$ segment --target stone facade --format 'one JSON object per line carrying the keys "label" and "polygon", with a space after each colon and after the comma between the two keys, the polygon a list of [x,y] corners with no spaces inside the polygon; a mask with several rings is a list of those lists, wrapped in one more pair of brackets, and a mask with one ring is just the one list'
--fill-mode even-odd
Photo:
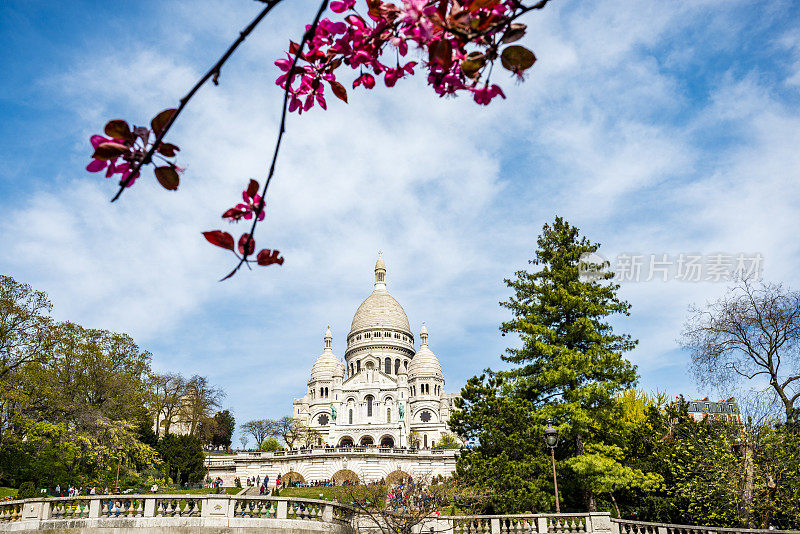
{"label": "stone facade", "polygon": [[455,469],[457,450],[434,449],[424,450],[354,447],[342,447],[287,451],[242,453],[232,456],[208,456],[205,462],[211,478],[221,478],[226,486],[233,485],[236,477],[242,480],[258,477],[260,481],[268,477],[273,486],[279,474],[284,481],[289,480],[303,483],[318,480],[335,480],[337,484],[347,481],[361,480],[366,482],[391,481],[410,476],[419,479],[429,480],[440,475],[444,477],[450,476]]}
{"label": "stone facade", "polygon": [[456,395],[447,393],[440,363],[428,345],[428,332],[423,322],[420,334],[420,348],[415,350],[414,339],[405,310],[386,290],[386,266],[380,257],[375,265],[374,291],[359,306],[352,321],[343,362],[333,354],[333,338],[329,327],[324,338],[324,349],[312,368],[305,395],[293,402],[293,417],[319,432],[318,446],[325,445],[337,447],[358,446],[433,448],[445,432]]}

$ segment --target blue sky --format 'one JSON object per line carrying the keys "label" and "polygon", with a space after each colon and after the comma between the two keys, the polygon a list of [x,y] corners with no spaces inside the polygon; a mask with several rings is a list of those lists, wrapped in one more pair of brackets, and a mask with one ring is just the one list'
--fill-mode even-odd
{"label": "blue sky", "polygon": [[[523,84],[499,76],[508,98],[483,109],[466,98],[440,100],[419,76],[368,92],[351,92],[349,102],[291,118],[259,245],[282,250],[287,263],[216,283],[231,265],[226,255],[204,243],[200,231],[224,227],[218,214],[234,203],[249,177],[263,177],[277,126],[279,99],[274,62],[314,7],[305,0],[280,5],[223,70],[220,86],[203,89],[169,138],[182,147],[180,162],[188,166],[179,193],[167,193],[147,175],[112,206],[113,182],[84,170],[90,155],[88,138],[113,117],[141,123],[175,103],[261,7],[250,1],[94,3],[25,1],[4,3],[0,9],[0,207],[0,271],[50,293],[57,318],[129,333],[153,354],[156,369],[205,374],[228,391],[227,403],[239,420],[288,414],[292,397],[301,395],[328,323],[333,328],[335,353],[341,357],[352,314],[370,291],[377,250],[384,250],[390,291],[404,305],[415,332],[427,321],[431,347],[441,360],[450,392],[486,367],[500,367],[499,355],[514,340],[501,337],[496,326],[508,316],[497,304],[510,294],[502,282],[531,257],[542,225],[559,214],[582,229],[612,261],[620,254],[762,254],[765,279],[798,286],[800,207],[800,14],[794,2],[552,2],[542,13],[530,14],[525,42],[540,58]],[[633,304],[632,315],[614,323],[641,341],[630,357],[639,366],[643,389],[703,396],[687,371],[688,356],[676,344],[688,305],[721,296],[726,283],[669,281],[623,282],[621,293]]]}

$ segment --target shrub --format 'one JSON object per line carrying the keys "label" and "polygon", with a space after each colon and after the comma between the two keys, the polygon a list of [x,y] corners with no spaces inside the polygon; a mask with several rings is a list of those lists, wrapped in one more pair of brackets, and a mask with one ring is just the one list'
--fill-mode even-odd
{"label": "shrub", "polygon": [[18,490],[17,498],[20,499],[35,498],[39,496],[39,494],[33,482],[27,481],[21,484]]}

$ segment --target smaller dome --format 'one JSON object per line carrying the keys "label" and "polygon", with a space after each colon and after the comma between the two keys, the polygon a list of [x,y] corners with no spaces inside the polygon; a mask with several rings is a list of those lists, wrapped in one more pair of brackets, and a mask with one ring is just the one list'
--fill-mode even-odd
{"label": "smaller dome", "polygon": [[332,335],[329,326],[324,336],[324,350],[312,367],[310,381],[325,380],[330,380],[335,376],[343,376],[344,368],[344,364],[332,353]]}
{"label": "smaller dome", "polygon": [[379,257],[376,263],[375,268],[376,271],[381,269],[385,270],[385,264],[379,252]]}
{"label": "smaller dome", "polygon": [[408,370],[409,380],[419,376],[435,376],[442,377],[442,371],[440,363],[438,359],[428,346],[428,335],[426,326],[423,324],[420,337],[421,341],[421,346],[409,363]]}

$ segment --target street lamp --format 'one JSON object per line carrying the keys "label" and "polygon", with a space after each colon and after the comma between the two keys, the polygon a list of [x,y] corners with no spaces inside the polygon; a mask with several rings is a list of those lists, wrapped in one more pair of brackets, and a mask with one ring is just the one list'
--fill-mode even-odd
{"label": "street lamp", "polygon": [[124,446],[120,445],[117,447],[118,457],[118,467],[116,477],[115,491],[119,493],[119,475],[121,463],[121,455],[124,450]]}
{"label": "street lamp", "polygon": [[560,514],[560,502],[558,493],[557,480],[554,451],[558,443],[558,430],[552,426],[552,419],[547,420],[548,425],[544,432],[546,445],[550,448],[551,452],[552,466],[553,470],[554,486],[556,506],[556,513]]}

